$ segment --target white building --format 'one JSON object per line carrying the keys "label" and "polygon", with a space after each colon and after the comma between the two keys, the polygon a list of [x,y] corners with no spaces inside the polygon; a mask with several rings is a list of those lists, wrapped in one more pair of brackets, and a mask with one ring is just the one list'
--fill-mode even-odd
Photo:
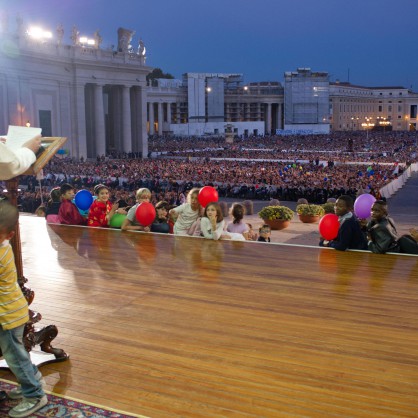
{"label": "white building", "polygon": [[296,71],[285,73],[285,88],[277,81],[244,83],[243,74],[203,73],[185,73],[182,80],[159,79],[151,85],[147,84],[146,76],[152,69],[146,66],[146,48],[140,38],[136,48],[130,46],[135,32],[122,28],[118,30],[117,46],[106,49],[101,48],[101,37],[97,32],[90,38],[83,36],[73,26],[70,45],[63,43],[64,28],[58,26],[55,36],[41,31],[27,31],[20,20],[16,32],[10,32],[5,25],[1,27],[0,74],[0,133],[6,133],[8,125],[24,125],[28,123],[42,128],[44,136],[64,136],[68,138],[65,149],[74,158],[93,158],[113,150],[137,153],[146,158],[148,154],[148,135],[163,134],[194,136],[224,134],[227,128],[237,135],[261,135],[273,133],[326,133],[332,131],[369,129],[380,125],[395,130],[415,130],[417,125],[418,94],[401,87],[368,87],[354,86],[348,83],[330,83],[327,72],[312,72],[309,68],[300,68]]}
{"label": "white building", "polygon": [[27,32],[19,29],[17,33],[2,33],[2,46],[0,53],[0,132],[7,132],[8,125],[24,125],[28,123],[43,128],[43,136],[64,136],[68,138],[65,148],[71,156],[87,158],[105,154],[110,149],[138,152],[147,157],[148,152],[147,139],[147,127],[146,76],[151,69],[145,66],[145,50],[134,52],[128,48],[133,32],[119,28],[118,50],[105,50],[100,48],[100,36],[97,32],[94,39],[88,39],[80,36],[74,27],[72,37],[73,45],[62,44],[62,28],[57,29],[57,40],[29,36]]}

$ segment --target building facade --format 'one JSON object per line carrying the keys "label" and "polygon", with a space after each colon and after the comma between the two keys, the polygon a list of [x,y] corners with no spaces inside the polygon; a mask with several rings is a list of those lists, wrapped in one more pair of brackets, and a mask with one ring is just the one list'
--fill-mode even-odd
{"label": "building facade", "polygon": [[31,37],[23,30],[16,33],[2,33],[2,47],[0,53],[0,132],[5,134],[9,125],[29,125],[42,127],[43,136],[64,136],[68,138],[65,147],[67,153],[78,158],[93,158],[115,149],[148,155],[147,130],[147,90],[146,75],[152,70],[145,63],[145,56],[140,48],[135,52],[128,49],[132,36],[132,31],[119,28],[118,50],[106,50],[100,48],[100,37],[96,32],[96,43],[84,44],[83,39],[73,27],[73,45],[62,45],[62,33],[57,33],[57,41],[51,42],[42,38]]}
{"label": "building facade", "polygon": [[147,83],[146,77],[152,69],[146,65],[146,50],[141,38],[136,49],[132,47],[133,31],[119,27],[117,45],[103,50],[100,35],[97,31],[91,39],[81,36],[74,26],[71,33],[71,44],[63,44],[63,27],[57,27],[55,36],[45,37],[33,36],[21,22],[13,34],[0,26],[1,39],[0,60],[0,133],[6,133],[9,125],[29,125],[42,127],[44,136],[66,136],[65,152],[77,158],[96,158],[113,150],[137,153],[145,158],[148,154],[148,135],[184,135],[188,136],[221,135],[228,130],[243,136],[282,133],[326,133],[330,131],[354,131],[380,128],[390,130],[415,130],[417,125],[418,94],[401,87],[363,87],[340,82],[330,82],[327,72],[314,72],[309,68],[301,68],[284,74],[284,88],[279,81],[245,83],[242,74],[205,73],[186,73],[181,80],[159,79],[153,86]]}
{"label": "building facade", "polygon": [[335,131],[351,131],[378,128],[399,131],[405,131],[416,130],[418,121],[417,116],[418,98],[418,94],[402,87],[365,87],[353,85],[349,83],[343,83],[338,82],[330,84],[331,124],[331,129]]}
{"label": "building facade", "polygon": [[328,133],[330,128],[329,121],[330,117],[329,98],[329,75],[325,72],[312,72],[310,68],[298,68],[296,72],[285,72],[285,113],[284,117],[285,123],[285,130],[298,132],[303,131],[318,134]]}

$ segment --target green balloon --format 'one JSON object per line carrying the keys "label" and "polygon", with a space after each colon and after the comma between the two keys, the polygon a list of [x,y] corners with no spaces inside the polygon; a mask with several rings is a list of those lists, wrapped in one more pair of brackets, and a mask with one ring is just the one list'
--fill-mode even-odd
{"label": "green balloon", "polygon": [[123,222],[126,217],[126,215],[116,213],[111,219],[109,225],[113,228],[121,228]]}

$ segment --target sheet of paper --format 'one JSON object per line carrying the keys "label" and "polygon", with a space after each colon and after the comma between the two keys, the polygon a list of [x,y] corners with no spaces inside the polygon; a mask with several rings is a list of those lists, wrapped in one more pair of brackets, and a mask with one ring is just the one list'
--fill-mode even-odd
{"label": "sheet of paper", "polygon": [[8,133],[6,137],[6,146],[11,149],[16,149],[21,148],[24,143],[36,136],[41,134],[42,130],[41,128],[30,127],[14,126],[10,125],[8,128]]}

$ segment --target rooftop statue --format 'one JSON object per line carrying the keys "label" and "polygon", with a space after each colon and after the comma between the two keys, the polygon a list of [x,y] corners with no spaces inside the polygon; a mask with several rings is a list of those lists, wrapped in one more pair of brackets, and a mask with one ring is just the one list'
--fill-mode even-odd
{"label": "rooftop statue", "polygon": [[62,40],[64,35],[64,29],[62,24],[61,24],[57,27],[56,31],[57,37],[57,44],[60,45],[62,44]]}
{"label": "rooftop statue", "polygon": [[72,41],[72,45],[74,46],[78,45],[79,41],[79,31],[78,31],[76,26],[74,25],[72,29],[71,37],[70,38]]}
{"label": "rooftop statue", "polygon": [[95,47],[98,49],[102,43],[102,38],[99,32],[99,30],[96,30],[93,36],[93,37],[95,41]]}
{"label": "rooftop statue", "polygon": [[132,38],[135,32],[131,30],[123,28],[118,28],[118,52],[128,52],[131,47],[130,46]]}
{"label": "rooftop statue", "polygon": [[140,39],[139,42],[137,54],[141,56],[145,56],[146,52],[146,49],[142,39]]}

